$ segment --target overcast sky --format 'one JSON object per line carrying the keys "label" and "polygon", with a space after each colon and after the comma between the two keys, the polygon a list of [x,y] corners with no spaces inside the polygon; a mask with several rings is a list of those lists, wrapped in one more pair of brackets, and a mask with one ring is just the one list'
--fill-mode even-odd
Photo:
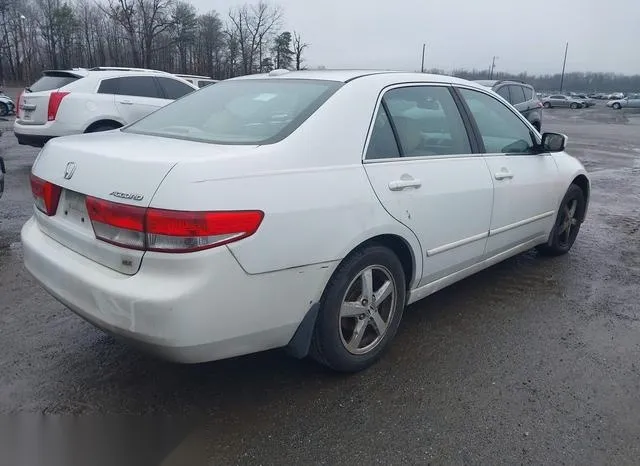
{"label": "overcast sky", "polygon": [[[376,0],[280,0],[274,3],[284,8],[285,28],[298,30],[311,46],[306,54],[307,65],[311,67],[322,65],[328,68],[373,68],[419,70],[423,42],[427,43],[426,68],[457,69],[488,69],[493,55],[500,57],[496,61],[496,71],[540,73],[561,72],[565,43],[569,42],[567,71],[608,71],[640,75],[640,0]],[[214,9],[225,17],[231,7],[243,4],[244,0],[190,0],[202,12]]]}

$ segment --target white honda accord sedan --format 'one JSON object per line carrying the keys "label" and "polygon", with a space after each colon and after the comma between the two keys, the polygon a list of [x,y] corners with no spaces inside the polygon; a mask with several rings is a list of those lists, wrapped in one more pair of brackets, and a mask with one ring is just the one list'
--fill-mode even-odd
{"label": "white honda accord sedan", "polygon": [[358,371],[370,365],[384,352],[397,332],[405,306],[497,262],[536,246],[542,254],[558,255],[569,252],[586,214],[590,191],[588,175],[579,161],[565,153],[566,136],[550,133],[540,135],[521,114],[493,92],[471,82],[444,76],[395,72],[305,71],[253,76],[220,82],[187,96],[120,130],[54,139],[46,145],[32,167],[31,184],[35,202],[34,214],[22,229],[25,266],[54,297],[94,325],[176,362],[203,362],[286,346],[297,358],[308,355],[338,371]]}

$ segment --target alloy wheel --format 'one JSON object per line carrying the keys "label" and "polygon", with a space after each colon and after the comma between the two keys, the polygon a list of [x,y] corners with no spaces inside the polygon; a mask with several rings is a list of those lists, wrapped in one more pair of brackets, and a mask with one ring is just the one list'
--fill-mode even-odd
{"label": "alloy wheel", "polygon": [[342,301],[339,316],[340,338],[346,350],[353,354],[366,354],[374,348],[382,341],[393,318],[396,306],[397,293],[395,280],[389,270],[379,265],[373,265],[366,268],[356,275],[349,285]]}
{"label": "alloy wheel", "polygon": [[571,235],[578,223],[577,213],[578,201],[577,199],[570,200],[564,205],[562,213],[563,216],[557,232],[559,244],[564,247],[565,247],[571,243]]}

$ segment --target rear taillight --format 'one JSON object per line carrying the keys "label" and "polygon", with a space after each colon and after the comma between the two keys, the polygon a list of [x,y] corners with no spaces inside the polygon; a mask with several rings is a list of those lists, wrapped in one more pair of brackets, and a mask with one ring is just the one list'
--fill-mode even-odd
{"label": "rear taillight", "polygon": [[117,245],[133,249],[138,249],[143,250],[145,246],[144,221],[146,209],[142,207],[131,206],[123,204],[111,202],[87,196],[86,199],[86,206],[96,237],[104,241]]}
{"label": "rear taillight", "polygon": [[97,238],[115,245],[129,248],[161,252],[191,252],[215,247],[248,237],[256,232],[264,216],[263,211],[225,211],[205,212],[179,211],[137,207],[102,200],[97,198],[87,197],[86,202],[88,212]]}
{"label": "rear taillight", "polygon": [[55,215],[57,209],[61,191],[61,187],[58,186],[44,180],[32,174],[30,176],[31,189],[35,200],[35,204],[38,209],[49,216]]}
{"label": "rear taillight", "polygon": [[16,115],[19,116],[20,114],[20,110],[22,97],[24,93],[24,91],[22,91],[18,94],[17,98],[16,103],[17,101],[16,110]]}
{"label": "rear taillight", "polygon": [[53,121],[56,119],[57,113],[63,98],[69,94],[69,92],[63,92],[55,91],[50,94],[48,106],[48,121]]}

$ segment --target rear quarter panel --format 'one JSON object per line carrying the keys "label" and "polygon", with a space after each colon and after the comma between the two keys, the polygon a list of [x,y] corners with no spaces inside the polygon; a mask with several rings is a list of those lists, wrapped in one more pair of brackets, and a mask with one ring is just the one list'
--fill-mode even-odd
{"label": "rear quarter panel", "polygon": [[380,87],[374,83],[370,85],[351,86],[346,85],[291,135],[280,143],[258,147],[252,153],[226,159],[223,163],[204,160],[190,161],[187,157],[174,168],[160,186],[150,206],[168,209],[211,210],[258,209],[265,211],[265,218],[257,233],[228,247],[248,274],[256,274],[342,259],[362,242],[381,234],[394,234],[403,238],[413,251],[415,258],[415,270],[422,271],[421,251],[418,240],[412,232],[389,215],[375,196],[362,165],[362,153]]}

